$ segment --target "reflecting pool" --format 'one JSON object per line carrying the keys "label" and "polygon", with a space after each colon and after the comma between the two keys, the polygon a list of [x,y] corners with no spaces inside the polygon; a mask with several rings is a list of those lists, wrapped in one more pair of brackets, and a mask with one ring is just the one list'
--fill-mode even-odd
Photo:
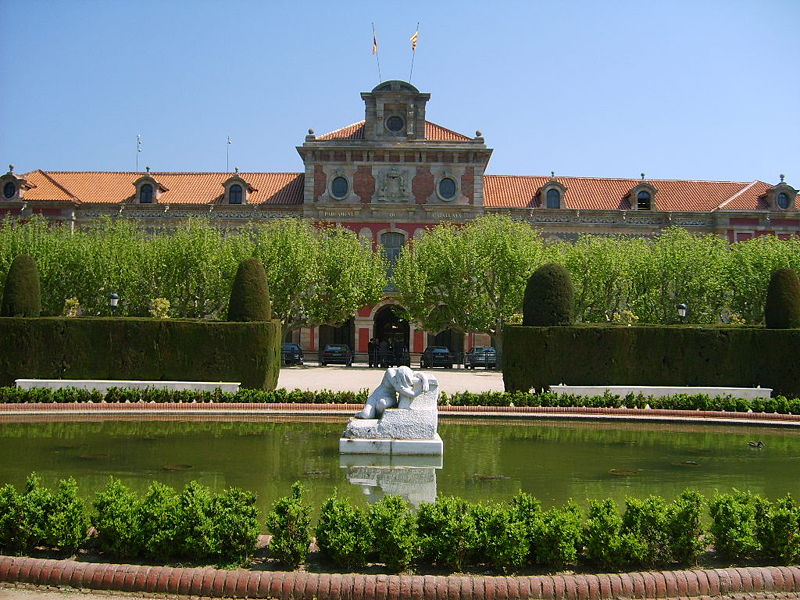
{"label": "reflecting pool", "polygon": [[[519,488],[537,496],[546,507],[561,504],[571,498],[584,505],[587,498],[614,497],[619,503],[627,496],[657,494],[671,498],[688,486],[710,495],[714,490],[749,489],[774,499],[789,492],[800,498],[800,429],[663,423],[597,422],[554,420],[474,420],[441,418],[439,429],[446,450],[441,465],[422,466],[415,502],[434,492],[462,496],[471,500],[509,499]],[[21,486],[29,473],[36,470],[50,486],[62,477],[75,476],[83,495],[89,497],[113,475],[140,492],[154,479],[178,488],[193,479],[218,490],[233,485],[256,492],[263,512],[298,479],[307,485],[315,509],[336,488],[341,495],[367,503],[417,477],[411,471],[393,472],[379,461],[375,470],[368,464],[342,461],[337,447],[346,418],[228,418],[193,420],[171,420],[120,420],[0,422],[0,482]],[[754,448],[748,442],[763,441],[763,448]]]}

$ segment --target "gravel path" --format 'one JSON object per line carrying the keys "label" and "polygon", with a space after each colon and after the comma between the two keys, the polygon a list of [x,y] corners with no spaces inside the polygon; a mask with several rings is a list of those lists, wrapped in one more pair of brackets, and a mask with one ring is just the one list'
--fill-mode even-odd
{"label": "gravel path", "polygon": [[[380,383],[383,370],[364,366],[330,366],[322,367],[312,362],[302,366],[285,367],[281,369],[278,384],[278,388],[310,390],[316,391],[325,389],[335,391],[357,391],[364,388],[371,390]],[[472,370],[462,369],[415,369],[434,375],[439,383],[440,390],[450,393],[465,391],[477,393],[492,391],[505,391],[501,371],[478,369]]]}

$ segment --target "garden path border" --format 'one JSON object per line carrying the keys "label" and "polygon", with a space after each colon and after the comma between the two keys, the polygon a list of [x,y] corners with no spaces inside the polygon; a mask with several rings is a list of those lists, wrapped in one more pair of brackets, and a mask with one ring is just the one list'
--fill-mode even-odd
{"label": "garden path border", "polygon": [[[101,415],[105,416],[160,415],[290,415],[351,416],[362,408],[362,404],[272,403],[108,403],[16,403],[0,404],[0,420],[13,420],[13,417],[37,415],[70,416]],[[552,418],[653,421],[760,425],[771,426],[800,426],[800,415],[771,413],[658,409],[575,407],[459,406],[439,405],[439,413],[443,417]]]}
{"label": "garden path border", "polygon": [[495,576],[374,575],[234,570],[223,570],[206,567],[186,568],[79,562],[79,561],[0,556],[0,581],[47,586],[69,586],[73,588],[232,598],[274,598],[282,600],[308,598],[324,600],[398,600],[407,598],[425,600],[467,600],[489,598],[496,600],[519,600],[530,598],[549,600],[600,600],[616,598],[638,598],[717,597],[735,594],[789,594],[800,591],[800,567],[754,567],[577,575]]}

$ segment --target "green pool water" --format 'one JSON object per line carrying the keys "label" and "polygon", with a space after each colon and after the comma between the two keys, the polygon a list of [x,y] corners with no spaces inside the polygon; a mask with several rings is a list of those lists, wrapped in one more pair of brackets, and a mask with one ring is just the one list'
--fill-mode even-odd
{"label": "green pool water", "polygon": [[[445,450],[441,469],[434,470],[437,492],[476,500],[509,499],[519,488],[536,495],[546,507],[561,504],[571,498],[585,506],[586,499],[612,497],[621,502],[627,496],[657,494],[671,498],[688,486],[710,496],[715,490],[750,489],[773,499],[788,493],[800,498],[800,430],[791,428],[741,427],[665,423],[589,422],[553,420],[443,420],[439,427]],[[307,485],[315,508],[336,488],[340,494],[367,503],[363,486],[348,482],[349,470],[341,467],[337,441],[346,420],[249,419],[245,420],[40,422],[0,422],[0,484],[10,482],[20,487],[31,470],[38,472],[49,486],[66,476],[76,477],[83,495],[88,498],[113,475],[141,492],[153,479],[179,488],[193,479],[218,490],[233,485],[256,492],[262,512],[288,491],[291,483],[299,479]],[[765,444],[759,450],[747,444],[758,439]],[[370,497],[381,497],[380,489]]]}

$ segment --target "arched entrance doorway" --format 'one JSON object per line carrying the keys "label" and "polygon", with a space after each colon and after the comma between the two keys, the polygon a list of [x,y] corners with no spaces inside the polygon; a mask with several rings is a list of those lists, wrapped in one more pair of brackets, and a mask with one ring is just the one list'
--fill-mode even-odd
{"label": "arched entrance doorway", "polygon": [[379,309],[376,313],[374,318],[373,337],[380,341],[385,340],[393,345],[400,343],[407,350],[409,347],[409,340],[410,330],[409,323],[398,315],[396,307],[390,304]]}

